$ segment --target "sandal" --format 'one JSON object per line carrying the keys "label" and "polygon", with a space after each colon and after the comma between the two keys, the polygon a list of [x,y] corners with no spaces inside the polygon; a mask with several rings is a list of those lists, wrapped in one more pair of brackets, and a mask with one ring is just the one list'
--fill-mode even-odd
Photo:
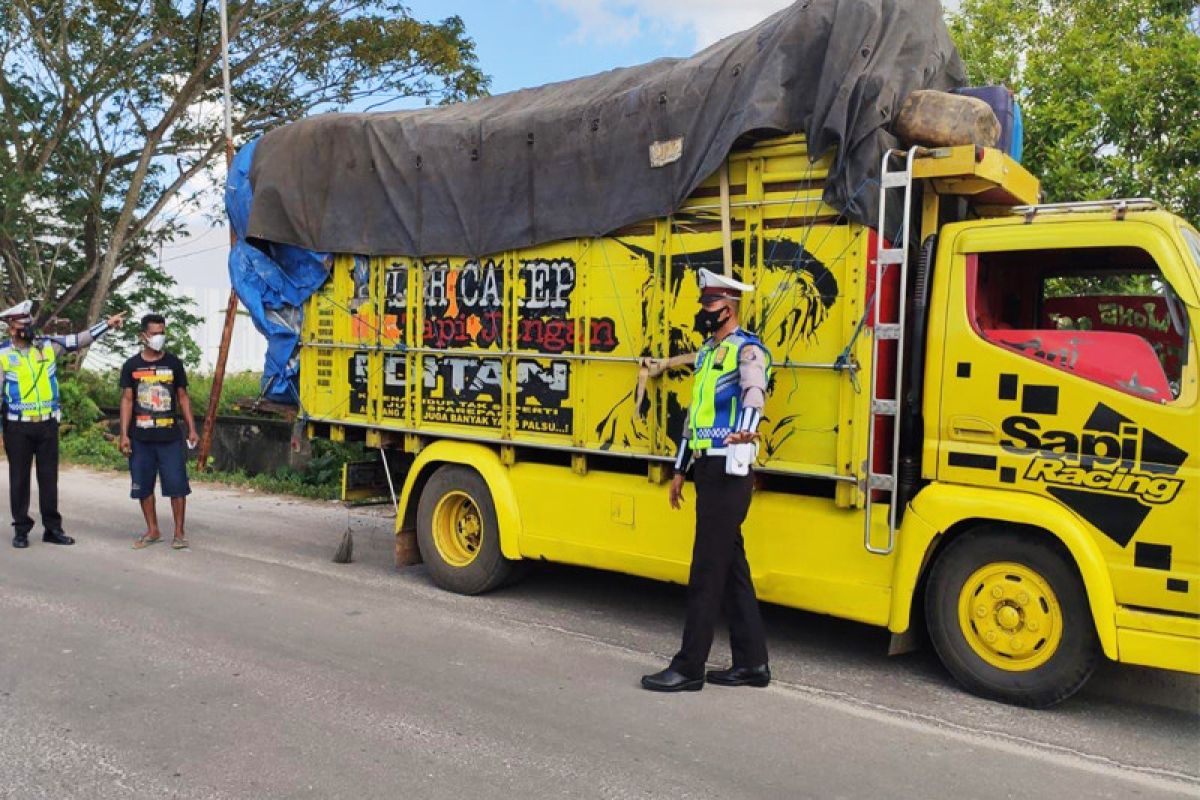
{"label": "sandal", "polygon": [[189,543],[185,536],[178,538],[174,538],[172,542],[172,549],[176,550],[189,549]]}
{"label": "sandal", "polygon": [[138,550],[143,549],[151,545],[161,542],[162,538],[161,536],[155,537],[150,537],[146,535],[141,535],[133,544],[133,549]]}

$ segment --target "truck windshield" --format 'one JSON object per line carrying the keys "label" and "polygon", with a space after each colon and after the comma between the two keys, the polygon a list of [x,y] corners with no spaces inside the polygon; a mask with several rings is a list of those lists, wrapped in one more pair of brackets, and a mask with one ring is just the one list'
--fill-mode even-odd
{"label": "truck windshield", "polygon": [[1183,237],[1187,243],[1197,270],[1200,270],[1200,234],[1189,228],[1182,228]]}
{"label": "truck windshield", "polygon": [[986,340],[1043,361],[1084,378],[1154,402],[1170,402],[1180,396],[1191,347],[1185,310],[1149,252],[1133,247],[1092,247],[1048,250],[981,253],[978,257],[972,313],[976,329]]}

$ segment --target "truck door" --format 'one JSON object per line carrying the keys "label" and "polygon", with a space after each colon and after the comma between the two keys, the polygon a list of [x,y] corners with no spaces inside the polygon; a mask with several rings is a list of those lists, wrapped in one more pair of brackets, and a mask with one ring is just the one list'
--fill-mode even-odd
{"label": "truck door", "polygon": [[960,229],[939,280],[947,288],[936,480],[1049,497],[1069,509],[1092,531],[1110,567],[1119,604],[1191,615],[1200,610],[1200,425],[1197,414],[1196,293],[1186,274],[1184,255],[1159,226],[1104,217],[1092,222],[1045,222]]}

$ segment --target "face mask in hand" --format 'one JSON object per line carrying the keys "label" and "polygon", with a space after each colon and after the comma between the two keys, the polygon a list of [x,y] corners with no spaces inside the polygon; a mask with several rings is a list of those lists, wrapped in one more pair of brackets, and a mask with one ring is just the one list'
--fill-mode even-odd
{"label": "face mask in hand", "polygon": [[711,336],[720,328],[724,321],[722,317],[722,312],[726,309],[720,308],[715,310],[708,310],[702,309],[696,313],[694,324],[696,330],[707,338]]}
{"label": "face mask in hand", "polygon": [[147,346],[152,350],[156,352],[162,352],[165,345],[166,338],[164,334],[158,334],[153,336],[147,337]]}

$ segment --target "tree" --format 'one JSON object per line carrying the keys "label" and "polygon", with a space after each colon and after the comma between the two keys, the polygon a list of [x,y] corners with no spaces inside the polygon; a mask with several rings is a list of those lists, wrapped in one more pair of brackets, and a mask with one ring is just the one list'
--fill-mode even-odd
{"label": "tree", "polygon": [[977,85],[1007,84],[1017,92],[1025,115],[1025,164],[1042,179],[1047,201],[1152,196],[1193,223],[1200,224],[1200,3],[1164,0],[963,0],[960,11],[950,18],[950,29],[968,69],[970,82]]}
{"label": "tree", "polygon": [[[40,300],[39,321],[65,316],[77,325],[90,324],[103,314],[151,300],[179,312],[180,304],[169,297],[170,278],[157,265],[162,246],[183,235],[186,215],[218,210],[216,185],[224,169],[218,0],[0,0],[0,266],[0,305],[32,297]],[[235,140],[243,142],[271,128],[313,112],[418,98],[428,103],[458,100],[486,92],[487,82],[475,62],[474,45],[458,16],[434,23],[417,21],[395,0],[230,0],[228,9]]]}

